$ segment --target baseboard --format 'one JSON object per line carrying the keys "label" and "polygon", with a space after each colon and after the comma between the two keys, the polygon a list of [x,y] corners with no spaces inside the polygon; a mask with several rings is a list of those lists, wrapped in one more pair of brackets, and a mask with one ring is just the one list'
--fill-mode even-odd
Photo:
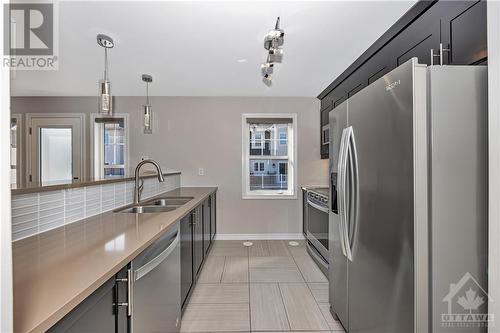
{"label": "baseboard", "polygon": [[300,234],[216,234],[216,240],[301,240],[305,239],[304,234],[298,233]]}

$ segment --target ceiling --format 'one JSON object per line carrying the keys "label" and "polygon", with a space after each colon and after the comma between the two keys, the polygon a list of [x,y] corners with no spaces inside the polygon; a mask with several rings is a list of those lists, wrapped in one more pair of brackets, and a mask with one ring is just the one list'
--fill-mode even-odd
{"label": "ceiling", "polygon": [[[92,96],[97,94],[97,82],[103,75],[104,51],[96,42],[96,34],[104,33],[114,37],[115,47],[109,52],[112,93],[118,96],[136,96],[145,94],[145,87],[141,79],[142,72],[153,75],[153,82],[150,86],[150,95],[161,96],[282,96],[315,97],[360,55],[413,5],[416,1],[380,1],[282,2],[216,2],[84,1],[59,2],[59,69],[55,71],[17,71],[13,76],[11,87],[13,96]],[[281,16],[281,26],[285,31],[283,63],[276,66],[272,87],[268,87],[261,82],[260,65],[266,58],[266,51],[263,47],[263,36],[274,27],[276,16]]]}

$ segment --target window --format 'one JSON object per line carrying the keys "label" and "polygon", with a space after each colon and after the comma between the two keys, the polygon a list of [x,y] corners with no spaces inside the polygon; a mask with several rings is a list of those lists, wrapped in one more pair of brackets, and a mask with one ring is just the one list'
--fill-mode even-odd
{"label": "window", "polygon": [[279,133],[279,144],[282,145],[286,145],[287,143],[287,134],[286,132],[283,132]]}
{"label": "window", "polygon": [[126,175],[128,158],[127,141],[127,116],[116,115],[115,117],[110,117],[102,118],[95,115],[94,122],[94,169],[94,178],[109,178]]}
{"label": "window", "polygon": [[242,171],[243,198],[247,199],[262,198],[296,198],[295,186],[296,182],[295,165],[296,147],[294,133],[296,133],[296,114],[244,114],[242,121],[243,140],[242,144],[244,157]]}
{"label": "window", "polygon": [[263,133],[253,133],[252,146],[253,149],[261,149],[263,145]]}

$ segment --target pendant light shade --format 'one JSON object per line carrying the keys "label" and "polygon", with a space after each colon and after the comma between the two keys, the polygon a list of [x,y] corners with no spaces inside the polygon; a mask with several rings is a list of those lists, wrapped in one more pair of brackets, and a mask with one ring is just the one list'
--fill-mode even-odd
{"label": "pendant light shade", "polygon": [[145,134],[152,134],[152,128],[153,120],[152,111],[152,107],[149,102],[149,83],[153,82],[152,81],[152,76],[147,74],[143,74],[141,78],[142,78],[142,81],[146,83],[146,103],[143,107],[144,131]]}
{"label": "pendant light shade", "polygon": [[97,34],[97,41],[98,45],[104,48],[104,78],[99,81],[99,92],[98,90],[99,99],[98,112],[102,114],[111,115],[113,112],[112,101],[111,88],[111,84],[108,78],[108,49],[113,48],[114,46],[114,42],[112,38],[106,35],[102,34]]}

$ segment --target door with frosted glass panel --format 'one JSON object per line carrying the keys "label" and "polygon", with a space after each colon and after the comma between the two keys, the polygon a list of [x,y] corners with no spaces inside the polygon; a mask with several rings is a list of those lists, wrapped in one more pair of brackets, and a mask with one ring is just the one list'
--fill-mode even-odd
{"label": "door with frosted glass panel", "polygon": [[30,171],[28,180],[32,182],[39,182],[43,184],[76,180],[81,179],[83,170],[82,159],[83,148],[82,131],[82,118],[70,117],[65,118],[61,117],[32,117],[31,122],[29,156],[30,161],[29,165]]}

